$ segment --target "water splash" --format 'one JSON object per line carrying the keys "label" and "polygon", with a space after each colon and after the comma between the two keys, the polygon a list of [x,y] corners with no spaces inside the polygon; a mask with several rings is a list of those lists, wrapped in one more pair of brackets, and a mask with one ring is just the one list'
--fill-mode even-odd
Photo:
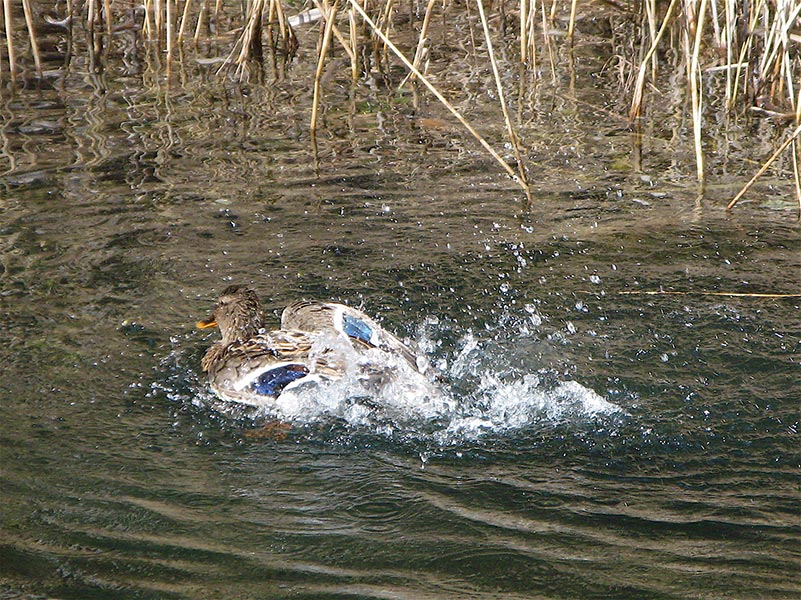
{"label": "water splash", "polygon": [[378,435],[390,439],[422,442],[440,447],[453,447],[500,436],[509,437],[534,428],[591,424],[599,418],[608,422],[626,415],[621,407],[574,380],[564,380],[550,370],[527,372],[519,366],[510,368],[511,357],[504,354],[504,347],[515,348],[514,340],[491,338],[484,340],[470,330],[454,340],[443,341],[450,328],[435,319],[425,323],[418,332],[418,346],[426,352],[432,366],[428,375],[421,375],[404,360],[376,350],[353,355],[352,365],[341,379],[329,382],[302,384],[285,390],[275,401],[260,407],[246,407],[220,401],[210,393],[176,348],[165,362],[173,365],[173,376],[183,374],[183,393],[175,391],[177,381],[157,386],[171,398],[181,398],[219,414],[256,421],[278,420],[299,426],[336,424],[352,434]]}
{"label": "water splash", "polygon": [[489,373],[483,376],[479,387],[453,415],[447,427],[435,436],[440,445],[450,445],[466,441],[475,441],[487,435],[509,434],[541,424],[559,424],[588,421],[600,417],[625,414],[619,406],[606,400],[592,390],[575,381],[548,381],[540,374],[527,374],[518,379],[504,381]]}

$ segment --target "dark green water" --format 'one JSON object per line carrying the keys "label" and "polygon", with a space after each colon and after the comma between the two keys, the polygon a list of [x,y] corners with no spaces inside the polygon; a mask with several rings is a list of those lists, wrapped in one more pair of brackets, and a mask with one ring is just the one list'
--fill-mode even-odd
{"label": "dark green water", "polygon": [[[308,100],[305,86],[142,85],[139,76],[89,76],[77,68],[46,86],[3,95],[5,156],[0,219],[0,449],[2,461],[0,597],[14,598],[798,598],[801,567],[801,320],[798,300],[698,295],[624,295],[625,291],[799,292],[801,242],[788,179],[769,180],[732,214],[721,210],[749,169],[730,174],[734,160],[710,161],[715,183],[697,200],[685,146],[646,154],[643,173],[624,166],[632,141],[623,127],[596,114],[574,111],[564,89],[548,103],[533,97],[524,124],[536,188],[533,210],[523,211],[519,191],[457,130],[421,129],[411,116],[443,115],[433,103],[420,115],[364,87],[357,110],[335,108],[341,89],[334,89],[316,164],[307,133]],[[249,283],[261,292],[269,316],[298,297],[329,298],[360,306],[391,330],[422,345],[440,377],[448,404],[431,415],[411,397],[385,399],[368,414],[347,411],[343,397],[295,422],[283,439],[260,435],[264,421],[214,404],[199,373],[200,356],[214,337],[192,329],[229,282]],[[603,103],[603,85],[580,77],[577,96]],[[473,97],[479,117],[495,109]]]}

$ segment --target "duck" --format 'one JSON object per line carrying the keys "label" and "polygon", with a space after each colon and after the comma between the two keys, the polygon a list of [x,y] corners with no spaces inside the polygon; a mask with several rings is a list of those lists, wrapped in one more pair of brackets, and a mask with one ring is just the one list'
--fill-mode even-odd
{"label": "duck", "polygon": [[218,328],[222,337],[207,349],[201,361],[201,368],[207,375],[211,390],[222,400],[258,406],[263,406],[275,401],[280,395],[291,390],[302,390],[302,386],[318,385],[339,379],[358,361],[361,370],[379,372],[384,367],[369,364],[368,352],[373,359],[394,357],[418,373],[424,374],[428,366],[426,360],[364,313],[347,305],[331,302],[300,300],[288,305],[282,312],[279,330],[265,329],[258,293],[246,286],[232,284],[222,291],[210,316],[196,324],[199,329]]}

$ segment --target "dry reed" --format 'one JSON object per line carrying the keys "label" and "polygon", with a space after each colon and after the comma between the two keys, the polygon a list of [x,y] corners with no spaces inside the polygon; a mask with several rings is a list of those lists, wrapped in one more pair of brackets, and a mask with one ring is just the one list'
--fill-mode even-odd
{"label": "dry reed", "polygon": [[3,0],[3,6],[7,55],[9,65],[11,81],[16,81],[17,75],[17,66],[16,55],[14,47],[12,32],[13,32],[13,20],[11,12],[11,0]]}
{"label": "dry reed", "polygon": [[[762,176],[788,146],[794,142],[801,134],[801,125],[799,125],[792,134],[777,149],[752,178],[729,203],[726,208],[729,209],[733,208],[737,203],[748,191],[754,184],[758,178]],[[796,180],[796,192],[799,203],[799,210],[801,210],[801,191],[798,185],[798,160],[794,161]]]}
{"label": "dry reed", "polygon": [[[797,137],[801,119],[801,0],[756,0],[746,3],[729,0],[672,0],[668,3],[649,0],[634,5],[636,13],[612,0],[604,0],[620,21],[629,21],[635,43],[617,50],[632,67],[628,118],[633,122],[653,116],[649,106],[649,88],[656,89],[671,68],[682,72],[690,111],[697,180],[704,182],[706,175],[704,146],[707,135],[705,122],[717,99],[708,95],[720,92],[726,112],[735,120],[748,113],[795,125],[789,140],[777,130],[778,149],[774,157],[789,147],[796,194],[801,207],[801,140]],[[517,162],[517,171],[507,164],[437,90],[426,71],[434,47],[430,33],[435,9],[442,13],[442,27],[446,29],[445,12],[461,9],[435,0],[409,0],[412,14],[419,1],[423,18],[416,36],[413,60],[408,60],[392,39],[399,39],[395,14],[401,10],[396,0],[377,0],[368,5],[349,0],[348,9],[326,0],[314,0],[318,14],[326,18],[318,49],[310,130],[318,127],[324,64],[334,39],[350,58],[350,76],[354,81],[374,68],[387,73],[392,52],[410,71],[404,82],[420,81],[451,111],[507,173],[528,190],[518,132],[511,122],[490,35],[490,20],[482,0],[468,0],[464,10],[477,6],[484,35],[484,50],[495,80],[506,130]],[[228,55],[217,74],[224,75],[231,66],[236,77],[248,78],[252,63],[262,63],[266,47],[272,58],[293,56],[298,46],[291,19],[287,17],[282,0],[245,0],[241,3],[206,0],[144,0],[139,33],[162,67],[169,82],[173,61],[182,59],[181,48],[188,42],[196,46],[206,39],[228,48]],[[519,0],[515,38],[510,40],[504,22],[509,9],[504,2],[494,4],[500,36],[511,47],[517,47],[520,62],[530,78],[540,77],[539,55],[548,56],[551,80],[557,84],[559,64],[558,45],[553,34],[566,21],[567,44],[572,49],[581,35],[580,3],[570,0],[568,17],[559,21],[559,6],[555,0]],[[15,85],[20,78],[20,67],[26,72],[32,69],[41,77],[42,67],[37,38],[38,18],[30,0],[2,0],[6,65],[0,63],[0,83]],[[77,25],[89,34],[91,61],[102,60],[101,51],[108,52],[117,25],[131,5],[104,0],[89,0],[81,4],[66,1],[69,42]],[[752,184],[774,162],[773,156],[728,206],[732,208]],[[227,20],[242,24],[238,31],[222,24]],[[675,65],[663,57],[671,54],[682,57]],[[14,16],[21,6],[24,23],[16,23]],[[26,40],[28,46],[15,44],[15,35]],[[538,38],[546,50],[538,52]]]}
{"label": "dry reed", "polygon": [[529,202],[531,198],[529,186],[525,180],[520,178],[514,170],[472,126],[461,114],[424,75],[417,70],[414,66],[386,35],[376,25],[360,4],[355,0],[349,0],[351,5],[379,37],[395,54],[404,64],[458,120],[512,178],[519,184],[526,194]]}
{"label": "dry reed", "polygon": [[[320,50],[318,54],[318,65],[315,73],[312,110],[310,129],[312,133],[316,132],[317,124],[317,120],[321,91],[321,83],[325,58],[327,56],[333,32],[335,20],[338,8],[338,1],[334,0],[334,4],[326,10],[321,10],[325,20],[325,27]],[[345,44],[344,39],[340,42]]]}
{"label": "dry reed", "polygon": [[491,64],[499,100],[508,134],[510,142],[514,152],[518,168],[517,172],[518,180],[526,195],[529,206],[532,201],[524,163],[520,153],[520,146],[518,137],[512,125],[508,110],[500,75],[492,44],[489,26],[482,0],[477,0],[482,27],[484,33],[488,56]]}

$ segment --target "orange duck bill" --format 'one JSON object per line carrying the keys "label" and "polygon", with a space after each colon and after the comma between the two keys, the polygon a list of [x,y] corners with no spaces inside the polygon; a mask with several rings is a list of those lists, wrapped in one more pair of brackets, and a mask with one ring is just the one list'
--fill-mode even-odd
{"label": "orange duck bill", "polygon": [[203,329],[210,328],[217,326],[217,323],[213,316],[206,320],[201,320],[196,323],[196,327],[199,329]]}

